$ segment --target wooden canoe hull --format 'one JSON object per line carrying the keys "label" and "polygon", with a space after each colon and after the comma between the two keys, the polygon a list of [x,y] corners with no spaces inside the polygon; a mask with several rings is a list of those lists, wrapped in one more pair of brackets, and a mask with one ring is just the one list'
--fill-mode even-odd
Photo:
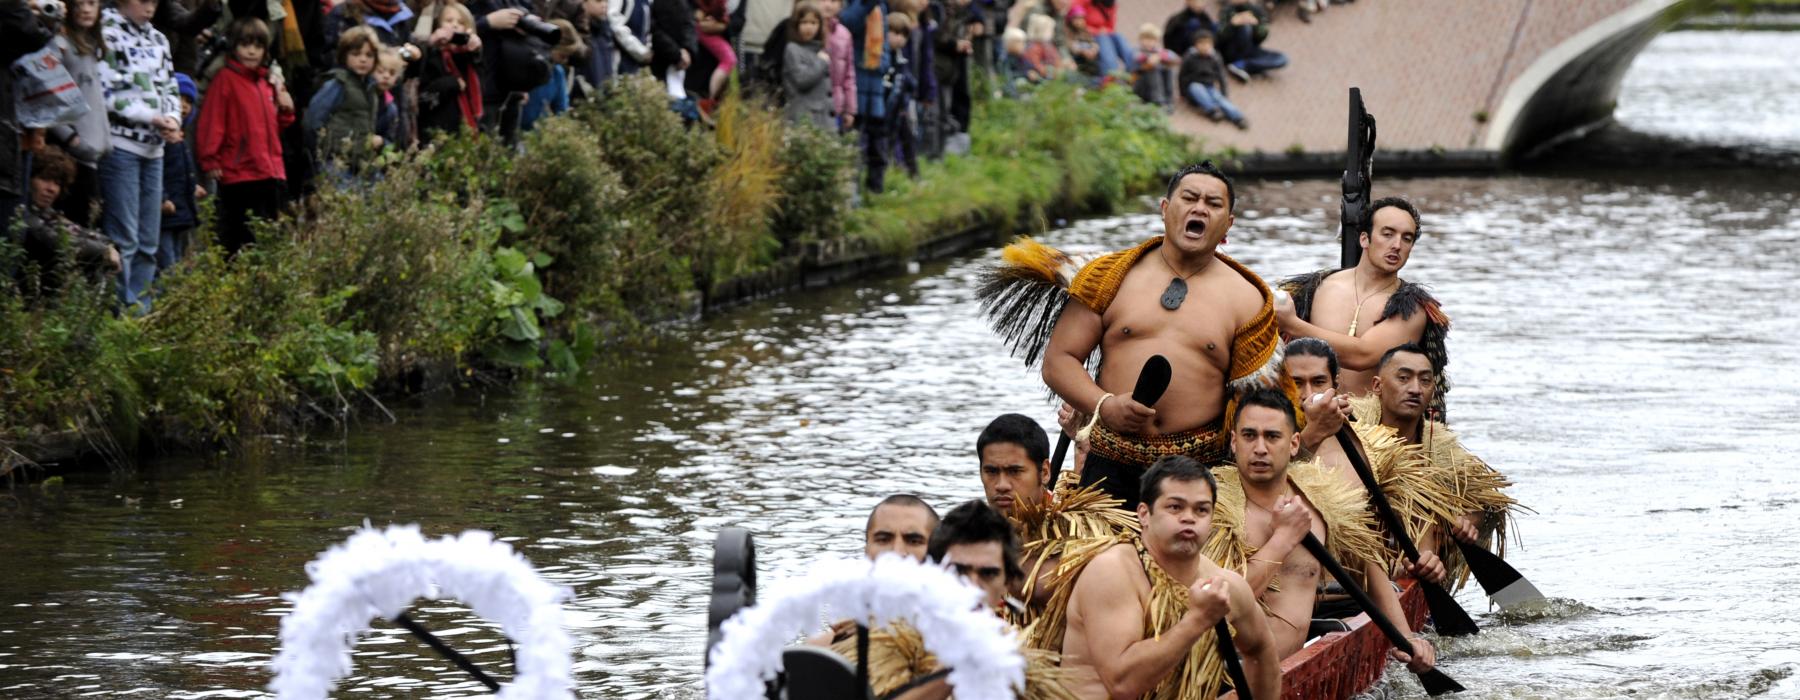
{"label": "wooden canoe hull", "polygon": [[[1282,664],[1282,700],[1345,700],[1369,689],[1380,679],[1388,661],[1388,653],[1392,646],[1365,612],[1347,620],[1350,631],[1330,633],[1285,659]],[[1423,628],[1427,613],[1422,591],[1410,580],[1403,580],[1400,599],[1408,618],[1408,627],[1415,632]],[[1229,692],[1220,698],[1236,700],[1236,692]]]}

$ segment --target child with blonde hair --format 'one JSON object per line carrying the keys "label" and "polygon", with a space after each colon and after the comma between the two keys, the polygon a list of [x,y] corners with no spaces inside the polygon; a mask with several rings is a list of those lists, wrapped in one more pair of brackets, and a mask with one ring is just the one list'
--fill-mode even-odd
{"label": "child with blonde hair", "polygon": [[479,75],[480,42],[475,34],[475,18],[462,5],[445,5],[438,17],[438,27],[430,37],[421,60],[419,84],[419,110],[418,123],[420,143],[429,143],[443,133],[455,134],[465,127],[477,131],[483,112],[482,84]]}
{"label": "child with blonde hair", "polygon": [[1162,46],[1163,32],[1157,24],[1145,23],[1138,29],[1139,51],[1131,65],[1133,91],[1145,102],[1169,108],[1174,105],[1174,70],[1180,66],[1180,58]]}
{"label": "child with blonde hair", "polygon": [[1053,17],[1039,14],[1029,17],[1026,31],[1027,43],[1023,56],[1025,63],[1029,68],[1026,74],[1026,79],[1034,84],[1056,79],[1067,60],[1057,48],[1055,41],[1058,23]]}

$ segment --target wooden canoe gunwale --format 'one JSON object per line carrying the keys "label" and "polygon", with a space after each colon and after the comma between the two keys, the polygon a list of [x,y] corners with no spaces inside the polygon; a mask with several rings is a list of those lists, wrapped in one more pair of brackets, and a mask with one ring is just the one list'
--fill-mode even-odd
{"label": "wooden canoe gunwale", "polygon": [[[1392,646],[1364,612],[1346,620],[1350,631],[1329,633],[1282,661],[1282,700],[1344,700],[1366,691],[1380,679],[1388,661],[1387,655]],[[1407,628],[1415,632],[1423,629],[1427,612],[1422,591],[1411,579],[1402,580],[1401,602],[1408,618]],[[1221,700],[1237,700],[1236,692],[1221,695]]]}

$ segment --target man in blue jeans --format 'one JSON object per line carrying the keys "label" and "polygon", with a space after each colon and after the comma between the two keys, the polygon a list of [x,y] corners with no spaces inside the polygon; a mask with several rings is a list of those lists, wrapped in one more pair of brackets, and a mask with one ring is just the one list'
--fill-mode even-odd
{"label": "man in blue jeans", "polygon": [[1182,94],[1198,109],[1210,119],[1229,121],[1241,129],[1247,129],[1247,121],[1241,111],[1226,98],[1225,68],[1218,53],[1214,50],[1214,37],[1210,31],[1201,30],[1194,33],[1194,45],[1182,59],[1178,79]]}

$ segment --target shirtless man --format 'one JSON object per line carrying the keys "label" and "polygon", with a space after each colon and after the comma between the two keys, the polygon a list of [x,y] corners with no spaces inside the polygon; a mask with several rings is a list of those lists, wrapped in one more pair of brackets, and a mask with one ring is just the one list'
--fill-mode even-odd
{"label": "shirtless man", "polygon": [[[1302,487],[1320,488],[1338,479],[1314,464],[1294,465],[1314,471],[1313,477],[1290,474],[1290,463],[1299,446],[1298,433],[1287,398],[1277,393],[1258,390],[1241,398],[1231,440],[1236,472],[1221,483],[1233,481],[1243,491],[1242,538],[1253,550],[1244,578],[1269,610],[1271,630],[1282,658],[1302,649],[1312,619],[1323,566],[1299,543],[1308,532],[1331,548],[1331,537],[1351,535],[1327,531],[1329,517],[1317,511],[1314,499],[1325,494],[1309,495]],[[1350,572],[1362,567],[1364,588],[1380,609],[1368,613],[1385,615],[1398,628],[1407,629],[1406,615],[1380,558],[1359,562],[1342,562]],[[1434,649],[1420,635],[1414,635],[1414,656],[1393,649],[1390,654],[1417,674],[1435,665]],[[1279,575],[1280,591],[1268,591],[1269,583]]]}
{"label": "shirtless man", "polygon": [[[1067,613],[1067,630],[1062,643],[1063,666],[1083,682],[1071,690],[1084,699],[1166,698],[1197,690],[1172,688],[1187,666],[1203,664],[1217,650],[1211,633],[1219,619],[1228,618],[1255,698],[1279,698],[1281,681],[1278,657],[1268,627],[1249,587],[1238,574],[1222,569],[1200,553],[1211,529],[1216,487],[1208,470],[1191,458],[1174,456],[1158,459],[1142,478],[1137,516],[1142,528],[1141,543],[1148,556],[1141,558],[1137,542],[1118,543],[1087,564],[1075,582]],[[1177,589],[1161,611],[1169,622],[1165,629],[1146,629],[1153,604],[1154,579]],[[1218,686],[1214,686],[1190,697],[1215,697]],[[1201,682],[1218,683],[1222,679],[1212,677]]]}
{"label": "shirtless man", "polygon": [[1359,236],[1364,252],[1358,264],[1351,269],[1322,271],[1285,280],[1281,286],[1293,295],[1276,301],[1276,310],[1282,333],[1288,338],[1315,337],[1327,341],[1336,352],[1343,369],[1339,377],[1341,393],[1358,396],[1370,392],[1378,360],[1387,349],[1402,343],[1420,343],[1436,348],[1438,366],[1448,363],[1443,353],[1443,339],[1449,325],[1436,300],[1419,285],[1406,282],[1398,275],[1409,259],[1420,232],[1418,211],[1408,201],[1394,196],[1374,201]]}
{"label": "shirtless man", "polygon": [[[1357,489],[1367,492],[1335,437],[1351,415],[1349,398],[1336,393],[1338,372],[1337,356],[1329,345],[1316,338],[1301,338],[1291,341],[1286,348],[1284,365],[1299,389],[1308,423],[1300,434],[1300,450],[1297,456],[1311,455]],[[1407,562],[1393,571],[1442,584],[1446,576],[1446,568],[1433,551],[1422,551],[1420,562]]]}
{"label": "shirtless man", "polygon": [[977,442],[977,455],[980,461],[980,474],[985,497],[988,504],[1009,518],[1013,517],[1015,507],[1021,504],[1038,505],[1050,496],[1048,438],[1042,427],[1029,417],[1019,414],[1005,414],[992,421],[979,436]]}
{"label": "shirtless man", "polygon": [[1284,370],[1296,385],[1307,424],[1300,434],[1300,458],[1318,454],[1321,445],[1331,440],[1343,425],[1349,414],[1349,398],[1338,393],[1339,365],[1337,355],[1328,343],[1316,338],[1296,338],[1286,345],[1284,356]]}
{"label": "shirtless man", "polygon": [[[1217,250],[1233,223],[1234,194],[1231,182],[1210,161],[1186,168],[1173,178],[1160,205],[1164,233],[1129,250],[1112,253],[1087,264],[1069,283],[1071,302],[1065,305],[1044,350],[1042,378],[1062,400],[1092,417],[1091,444],[1080,484],[1098,483],[1129,510],[1138,506],[1138,483],[1145,469],[1161,455],[1183,454],[1209,464],[1224,459],[1224,410],[1230,394],[1279,376],[1277,331],[1270,311],[1273,296],[1258,277]],[[1140,404],[1129,397],[1145,360],[1158,353],[1169,360],[1173,377],[1155,409]],[[1104,359],[1096,382],[1084,363],[1097,348]]]}
{"label": "shirtless man", "polygon": [[[1439,473],[1459,470],[1464,466],[1441,463],[1450,460],[1479,460],[1463,450],[1454,433],[1441,423],[1428,419],[1427,408],[1432,405],[1440,377],[1438,367],[1420,346],[1408,343],[1391,348],[1379,359],[1378,374],[1373,384],[1374,395],[1379,401],[1379,423],[1394,430],[1400,438],[1410,443],[1422,445],[1429,469]],[[1504,509],[1471,511],[1447,526],[1451,535],[1465,543],[1477,543],[1484,531],[1491,532],[1504,521]],[[1441,535],[1434,531],[1420,538],[1420,550],[1439,550]],[[1458,473],[1454,480],[1467,482],[1467,475]],[[1492,473],[1484,463],[1475,470]],[[1493,500],[1511,501],[1502,497]]]}
{"label": "shirtless man", "polygon": [[[940,524],[940,518],[934,509],[917,496],[902,493],[888,496],[878,503],[871,512],[865,525],[864,554],[872,561],[882,554],[890,552],[919,561],[925,561],[931,536]],[[854,634],[856,625],[853,620],[840,620],[804,640],[808,645],[827,646]]]}
{"label": "shirtless man", "polygon": [[939,524],[939,516],[930,506],[916,496],[908,494],[894,494],[885,498],[871,511],[865,527],[865,555],[872,560],[883,552],[893,552],[921,561],[925,558],[930,536]]}

